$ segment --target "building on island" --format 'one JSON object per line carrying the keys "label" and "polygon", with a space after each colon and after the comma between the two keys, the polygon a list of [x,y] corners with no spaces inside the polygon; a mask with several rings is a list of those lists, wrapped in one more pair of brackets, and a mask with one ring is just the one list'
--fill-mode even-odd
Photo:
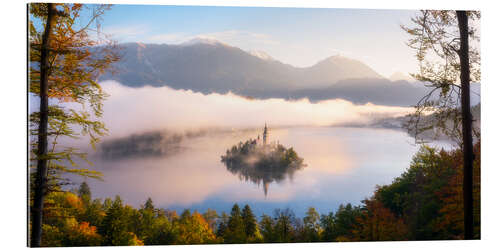
{"label": "building on island", "polygon": [[267,123],[265,123],[265,125],[263,135],[263,145],[267,145],[268,134]]}

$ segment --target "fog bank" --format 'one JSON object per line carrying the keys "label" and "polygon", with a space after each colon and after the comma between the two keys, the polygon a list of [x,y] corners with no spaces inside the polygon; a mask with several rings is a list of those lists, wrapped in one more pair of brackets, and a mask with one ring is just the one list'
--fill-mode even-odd
{"label": "fog bank", "polygon": [[110,95],[104,103],[104,115],[103,119],[110,132],[111,137],[121,136],[148,131],[165,130],[178,131],[195,130],[200,128],[217,127],[236,129],[262,126],[265,122],[272,127],[285,126],[322,126],[368,122],[377,117],[396,116],[411,112],[412,108],[375,105],[371,104],[359,105],[340,99],[330,100],[313,103],[306,99],[291,101],[280,99],[255,100],[230,93],[224,94],[208,94],[196,93],[189,90],[174,90],[168,87],[149,87],[133,88],[124,86],[114,81],[106,81],[101,83],[104,91]]}

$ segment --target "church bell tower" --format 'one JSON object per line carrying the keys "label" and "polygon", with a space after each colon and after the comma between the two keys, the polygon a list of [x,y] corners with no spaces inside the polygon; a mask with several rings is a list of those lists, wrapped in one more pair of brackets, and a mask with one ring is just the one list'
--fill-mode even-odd
{"label": "church bell tower", "polygon": [[266,122],[263,134],[263,145],[267,145],[268,131],[267,127],[267,123]]}

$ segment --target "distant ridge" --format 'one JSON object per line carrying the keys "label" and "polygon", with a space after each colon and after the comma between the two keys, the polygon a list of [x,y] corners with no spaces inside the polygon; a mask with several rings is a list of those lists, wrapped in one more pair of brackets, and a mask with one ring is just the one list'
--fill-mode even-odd
{"label": "distant ridge", "polygon": [[392,81],[383,77],[367,65],[360,61],[341,56],[330,56],[310,67],[300,68],[286,64],[274,59],[262,51],[246,51],[209,38],[197,38],[177,45],[161,44],[126,43],[118,45],[122,48],[122,60],[115,64],[117,75],[106,74],[99,80],[115,80],[125,85],[133,87],[139,87],[147,85],[156,86],[168,86],[175,89],[187,89],[203,93],[225,93],[230,92],[250,98],[277,98],[294,99],[307,98],[313,101],[339,98],[360,104],[368,103],[397,106],[412,106],[428,91],[422,86],[402,80]]}

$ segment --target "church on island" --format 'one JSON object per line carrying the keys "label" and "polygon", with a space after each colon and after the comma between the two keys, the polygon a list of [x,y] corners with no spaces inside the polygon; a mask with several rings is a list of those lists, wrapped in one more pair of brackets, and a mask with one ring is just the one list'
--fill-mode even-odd
{"label": "church on island", "polygon": [[262,135],[262,141],[261,143],[261,138],[259,134],[256,141],[256,144],[264,146],[276,146],[277,143],[275,142],[268,143],[269,141],[269,130],[267,126],[267,123],[265,123],[265,126]]}
{"label": "church on island", "polygon": [[266,122],[262,134],[259,133],[256,139],[248,139],[247,141],[239,143],[226,150],[226,154],[221,156],[221,161],[231,173],[238,175],[241,180],[252,181],[258,185],[262,184],[265,196],[267,197],[269,186],[271,182],[279,182],[289,177],[290,179],[294,172],[301,169],[306,166],[303,162],[303,159],[299,157],[292,147],[288,148],[275,141],[270,142],[270,131]]}

